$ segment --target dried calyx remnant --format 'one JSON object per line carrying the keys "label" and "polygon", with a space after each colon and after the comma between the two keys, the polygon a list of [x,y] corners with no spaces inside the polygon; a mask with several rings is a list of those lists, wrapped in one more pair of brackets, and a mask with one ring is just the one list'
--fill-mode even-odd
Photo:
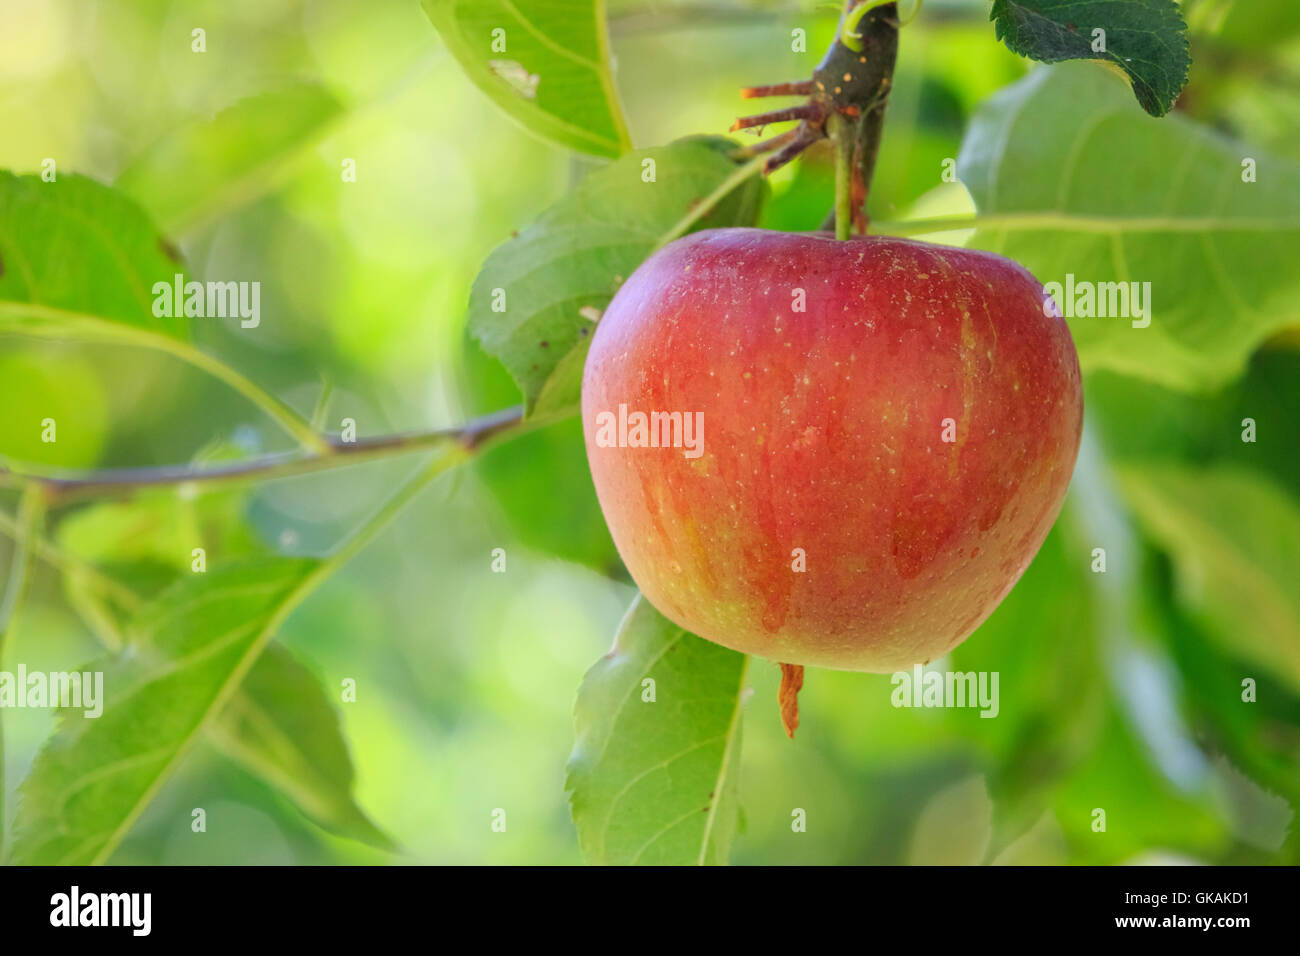
{"label": "dried calyx remnant", "polygon": [[803,685],[804,667],[800,665],[780,663],[782,677],[778,693],[778,699],[782,721],[788,736],[792,739],[798,726],[798,694]]}
{"label": "dried calyx remnant", "polygon": [[798,119],[796,128],[745,150],[752,154],[773,152],[763,168],[769,173],[785,165],[814,143],[829,135],[828,125],[833,115],[843,116],[842,134],[854,138],[853,175],[852,185],[856,224],[860,231],[866,227],[861,213],[874,163],[897,54],[899,24],[897,3],[877,0],[848,0],[834,40],[810,80],[751,87],[741,91],[744,98],[800,95],[808,97],[802,105],[739,118],[732,127],[732,131]]}

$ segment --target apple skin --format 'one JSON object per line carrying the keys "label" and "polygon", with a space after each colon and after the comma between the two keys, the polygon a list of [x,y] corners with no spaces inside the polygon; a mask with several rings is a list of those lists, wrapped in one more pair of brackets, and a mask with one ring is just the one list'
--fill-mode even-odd
{"label": "apple skin", "polygon": [[[598,324],[585,365],[581,402],[588,457],[599,501],[620,555],[645,597],[675,624],[718,644],[780,662],[887,673],[934,660],[960,643],[988,617],[1030,564],[1059,511],[1074,467],[1082,429],[1081,378],[1076,351],[1064,320],[1045,314],[1043,287],[1021,265],[998,255],[885,237],[848,239],[737,228],[696,232],[657,251],[624,282]],[[608,447],[597,440],[600,412],[616,413],[621,403],[631,411],[702,412],[702,454],[691,459],[681,447]],[[956,442],[943,441],[944,419],[953,419]],[[806,571],[795,571],[796,549],[803,549]],[[801,288],[806,311],[794,310]]]}

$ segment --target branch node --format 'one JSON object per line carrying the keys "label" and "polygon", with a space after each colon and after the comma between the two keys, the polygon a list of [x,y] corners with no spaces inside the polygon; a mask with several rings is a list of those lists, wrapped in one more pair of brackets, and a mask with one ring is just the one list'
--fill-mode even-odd
{"label": "branch node", "polygon": [[[785,165],[817,141],[829,136],[828,121],[837,114],[851,121],[841,135],[854,139],[852,189],[855,203],[864,203],[873,171],[886,99],[891,86],[897,53],[899,23],[897,2],[872,3],[867,0],[847,0],[836,36],[810,80],[753,86],[740,90],[744,99],[783,95],[807,95],[807,101],[799,106],[741,118],[730,128],[734,131],[794,119],[801,120],[796,132],[777,137],[752,151],[781,147],[764,165],[767,175]],[[864,230],[867,218],[857,206],[851,217]]]}

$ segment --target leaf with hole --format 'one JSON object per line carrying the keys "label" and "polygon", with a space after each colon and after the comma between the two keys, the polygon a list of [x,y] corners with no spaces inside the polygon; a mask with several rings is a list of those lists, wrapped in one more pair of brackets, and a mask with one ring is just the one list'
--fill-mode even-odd
{"label": "leaf with hole", "polygon": [[603,0],[424,0],[423,5],[444,43],[476,85],[511,117],[535,134],[570,149],[613,158],[631,147],[613,76]]}

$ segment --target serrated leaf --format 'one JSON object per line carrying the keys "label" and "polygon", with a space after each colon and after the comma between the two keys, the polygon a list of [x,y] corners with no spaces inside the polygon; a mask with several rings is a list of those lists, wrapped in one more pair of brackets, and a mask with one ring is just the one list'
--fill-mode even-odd
{"label": "serrated leaf", "polygon": [[262,654],[209,730],[209,738],[221,751],[278,789],[310,818],[329,831],[387,850],[395,849],[395,843],[368,818],[353,798],[354,770],[336,710],[317,679],[286,650],[272,645]]}
{"label": "serrated leaf", "polygon": [[127,652],[83,669],[103,672],[103,713],[95,719],[78,711],[66,711],[59,727],[38,755],[20,793],[13,862],[24,864],[89,864],[105,862],[197,738],[223,708],[284,619],[308,591],[317,561],[270,559],[233,564],[183,579],[139,611],[131,626],[132,644]]}
{"label": "serrated leaf", "polygon": [[1300,553],[1300,509],[1295,500],[1259,474],[1237,466],[1221,465],[1206,468],[1148,463],[1140,466],[1121,466],[1116,469],[1122,491],[1142,527],[1170,554],[1176,567],[1179,599],[1208,623],[1210,632],[1230,654],[1263,668],[1286,680],[1293,690],[1300,690],[1300,590],[1296,586],[1296,568]]}
{"label": "serrated leaf", "polygon": [[79,175],[60,173],[54,182],[45,182],[37,175],[16,176],[0,170],[0,330],[57,326],[67,335],[99,333],[128,340],[139,331],[189,341],[190,332],[187,318],[154,316],[152,286],[157,281],[170,281],[180,269],[178,256],[139,206],[117,191]]}
{"label": "serrated leaf", "polygon": [[[736,147],[727,140],[696,137],[663,147],[634,152],[589,176],[520,235],[499,247],[488,257],[471,291],[468,327],[487,353],[501,360],[523,392],[527,409],[533,413],[545,389],[548,415],[576,411],[580,375],[566,375],[559,384],[547,386],[558,368],[577,369],[577,360],[565,358],[595,330],[590,310],[603,310],[623,280],[656,248],[694,229],[755,223],[767,188],[755,168],[750,176],[726,154]],[[643,181],[646,160],[654,162],[655,182]]]}
{"label": "serrated leaf", "polygon": [[[394,842],[367,818],[352,797],[354,770],[334,707],[314,676],[285,649],[272,645],[267,648],[208,731],[208,739],[228,757],[275,788],[324,829],[384,849],[394,849]],[[214,492],[188,502],[171,495],[145,495],[128,502],[100,502],[73,513],[58,524],[58,541],[63,550],[110,572],[113,581],[130,585],[136,592],[149,593],[189,573],[192,543],[203,541],[210,556],[236,554],[244,560],[256,544],[236,521],[243,504],[237,493]],[[116,651],[122,644],[117,616],[91,582],[72,572],[64,575],[69,597],[88,624]],[[235,456],[232,449],[214,446],[205,453],[207,461]]]}
{"label": "serrated leaf", "polygon": [[150,146],[121,173],[116,185],[141,203],[164,229],[173,234],[184,232],[235,206],[248,203],[276,185],[288,159],[323,136],[342,113],[341,103],[318,84],[300,83],[244,99],[210,118],[183,126]]}
{"label": "serrated leaf", "polygon": [[1050,63],[1073,59],[1095,59],[1115,65],[1127,75],[1139,103],[1149,114],[1160,117],[1170,110],[1186,82],[1190,63],[1186,27],[1176,0],[995,0],[989,17],[996,24],[996,34],[1013,52],[1037,60]]}
{"label": "serrated leaf", "polygon": [[[1150,325],[1134,328],[1141,318],[1068,318],[1084,370],[1108,368],[1182,390],[1209,390],[1238,376],[1256,345],[1277,331],[1300,322],[1300,277],[1291,260],[1300,237],[1300,168],[1231,141],[1178,115],[1154,122],[1130,102],[1119,78],[1078,63],[1039,69],[993,98],[976,115],[959,154],[958,170],[984,221],[969,245],[1002,253],[1022,263],[1043,283],[1065,283],[1069,274],[1085,282],[1150,282]],[[1243,157],[1256,161],[1259,181],[1243,182]]]}
{"label": "serrated leaf", "polygon": [[606,157],[617,157],[631,146],[611,69],[604,0],[423,0],[423,6],[443,41],[473,82],[509,115],[533,133],[567,148]]}
{"label": "serrated leaf", "polygon": [[[576,741],[565,781],[584,857],[592,864],[725,864],[737,828],[742,689],[748,658],[683,631],[638,596],[622,622],[613,649],[586,674],[575,705]],[[654,681],[654,702],[646,702],[646,678]]]}

